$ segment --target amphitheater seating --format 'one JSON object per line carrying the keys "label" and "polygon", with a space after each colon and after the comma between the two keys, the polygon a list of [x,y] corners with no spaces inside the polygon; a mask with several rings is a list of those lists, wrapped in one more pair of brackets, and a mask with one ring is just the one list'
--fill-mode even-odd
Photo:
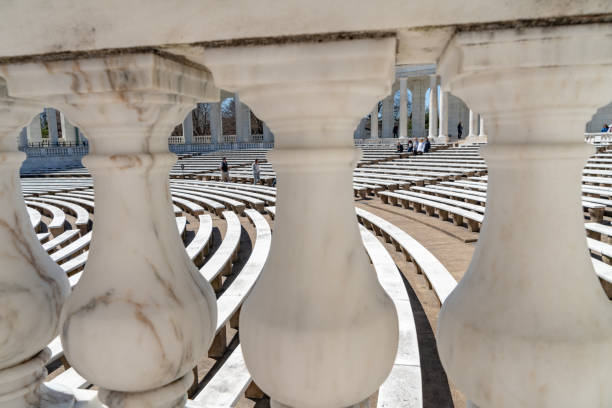
{"label": "amphitheater seating", "polygon": [[385,220],[360,208],[356,208],[357,219],[368,229],[372,229],[376,234],[384,237],[386,241],[392,243],[398,251],[402,251],[407,261],[413,262],[418,273],[424,275],[429,285],[433,290],[441,305],[457,284],[456,281],[444,266],[424,247],[417,241],[404,231]]}
{"label": "amphitheater seating", "polygon": [[80,230],[68,230],[43,244],[43,249],[48,252],[51,253],[60,247],[68,243],[70,243],[80,235]]}
{"label": "amphitheater seating", "polygon": [[204,256],[208,253],[208,249],[211,247],[212,229],[213,224],[210,215],[199,215],[199,227],[195,236],[186,248],[186,251],[189,257],[198,267],[201,266],[204,260]]}
{"label": "amphitheater seating", "polygon": [[76,217],[75,226],[84,234],[88,231],[90,218],[89,213],[86,209],[79,205],[62,199],[57,199],[45,197],[32,197],[28,200],[46,203],[53,204],[61,208],[65,211]]}
{"label": "amphitheater seating", "polygon": [[469,230],[474,232],[478,232],[484,218],[482,214],[471,211],[458,207],[449,205],[436,201],[421,198],[412,194],[403,194],[384,192],[380,192],[379,195],[384,203],[389,203],[396,205],[399,201],[405,209],[409,209],[411,205],[414,210],[418,212],[424,209],[428,215],[432,215],[436,212],[441,220],[447,220],[451,216],[455,225],[463,225],[464,220],[467,222]]}
{"label": "amphitheater seating", "polygon": [[211,283],[216,292],[222,288],[222,280],[221,275],[229,275],[231,272],[232,262],[236,260],[240,240],[241,230],[240,222],[235,213],[228,211],[224,211],[223,216],[227,223],[227,227],[224,239],[219,247],[213,255],[207,261],[200,270],[200,274]]}
{"label": "amphitheater seating", "polygon": [[397,310],[399,325],[399,339],[397,355],[393,367],[389,376],[381,386],[378,394],[377,407],[397,407],[401,406],[420,407],[423,403],[420,360],[417,335],[411,304],[399,272],[392,258],[377,238],[364,227],[360,228],[362,240],[376,272],[380,283],[392,300]]}
{"label": "amphitheater seating", "polygon": [[53,236],[56,236],[60,234],[64,231],[65,215],[63,211],[57,207],[49,204],[41,203],[29,200],[24,201],[28,206],[37,208],[44,214],[51,217],[51,221],[46,226]]}
{"label": "amphitheater seating", "polygon": [[39,211],[36,210],[29,207],[27,207],[27,211],[29,215],[32,226],[33,227],[35,231],[39,231],[40,226],[42,218],[42,216]]}

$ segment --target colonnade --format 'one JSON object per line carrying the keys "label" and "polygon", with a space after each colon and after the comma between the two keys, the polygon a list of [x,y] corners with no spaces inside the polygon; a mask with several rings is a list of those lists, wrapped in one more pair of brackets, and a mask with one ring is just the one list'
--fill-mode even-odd
{"label": "colonnade", "polygon": [[[78,128],[73,125],[65,116],[62,112],[59,112],[61,128],[61,141],[59,135],[59,129],[57,125],[58,111],[55,109],[46,107],[44,111],[46,117],[48,133],[47,145],[52,146],[56,146],[61,142],[69,144],[77,144],[85,140]],[[43,143],[40,114],[36,114],[32,119],[21,131],[19,139],[19,147],[26,147],[28,143],[36,145]]]}
{"label": "colonnade", "polygon": [[[392,92],[397,48],[395,36],[379,36],[352,40],[206,48],[200,64],[184,64],[180,58],[140,50],[81,58],[5,63],[0,69],[9,91],[0,86],[0,229],[1,311],[13,324],[0,326],[0,392],[11,407],[62,398],[41,387],[48,344],[59,331],[67,360],[77,371],[99,388],[98,398],[110,407],[183,407],[192,379],[191,370],[213,340],[217,313],[214,293],[189,260],[176,233],[166,177],[175,158],[168,153],[167,136],[198,102],[218,102],[220,87],[237,93],[278,136],[269,158],[277,173],[277,209],[271,250],[264,271],[242,307],[240,337],[245,360],[254,381],[272,398],[272,407],[349,407],[370,397],[387,377],[396,357],[399,328],[395,307],[378,282],[360,241],[352,195],[352,171],[360,157],[350,135],[374,104]],[[609,48],[611,25],[586,24],[558,27],[464,31],[456,33],[439,58],[438,73],[443,91],[441,101],[443,118],[450,91],[483,116],[494,137],[482,151],[489,167],[487,206],[480,239],[467,273],[442,307],[437,335],[440,357],[450,379],[480,408],[513,408],[517,406],[610,406],[612,398],[609,382],[612,342],[612,309],[599,284],[587,251],[580,197],[581,169],[593,148],[582,142],[584,126],[597,107],[609,102],[612,85],[612,54],[600,51]],[[96,225],[83,277],[69,296],[67,278],[42,250],[31,228],[19,190],[17,170],[24,156],[16,151],[15,138],[42,106],[56,106],[89,135],[90,155],[84,160],[93,176],[96,193]],[[442,122],[438,134],[444,136],[446,125]]]}
{"label": "colonnade", "polygon": [[[235,120],[236,138],[235,142],[242,143],[254,143],[251,126],[251,110],[247,105],[241,102],[238,93],[234,93],[235,111]],[[210,139],[206,141],[213,144],[226,142],[223,134],[221,101],[208,103],[210,111],[210,126],[211,132]],[[201,142],[198,140],[194,140],[192,112],[189,112],[182,123],[183,137],[183,144],[189,144]],[[274,142],[274,136],[265,123],[263,123],[263,137],[261,141],[265,143]]]}

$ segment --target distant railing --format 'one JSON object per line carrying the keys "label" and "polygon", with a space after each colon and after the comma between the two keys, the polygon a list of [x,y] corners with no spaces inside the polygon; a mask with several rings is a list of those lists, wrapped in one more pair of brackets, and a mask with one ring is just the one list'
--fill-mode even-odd
{"label": "distant railing", "polygon": [[232,150],[255,149],[270,149],[274,148],[274,142],[268,142],[266,143],[215,143],[201,144],[197,143],[189,144],[177,144],[169,145],[169,150],[176,154],[199,153],[203,153],[221,150]]}
{"label": "distant railing", "polygon": [[601,132],[597,132],[599,133],[585,133],[585,142],[590,143],[612,142],[612,134],[611,132],[607,132],[603,133]]}
{"label": "distant railing", "polygon": [[184,142],[184,137],[182,136],[170,136],[168,139],[168,143],[171,144],[183,144]]}
{"label": "distant railing", "polygon": [[194,135],[192,139],[194,144],[207,144],[211,143],[212,136],[210,135]]}
{"label": "distant railing", "polygon": [[263,134],[253,134],[252,137],[252,142],[256,143],[260,143],[264,142],[264,138]]}
{"label": "distant railing", "polygon": [[79,142],[80,143],[74,142],[67,142],[60,140],[58,141],[56,145],[51,145],[49,141],[50,140],[42,140],[44,141],[36,142],[32,142],[28,143],[27,147],[32,148],[37,147],[35,148],[48,147],[75,147],[86,146],[88,145],[87,141]]}
{"label": "distant railing", "polygon": [[26,153],[27,157],[42,157],[75,156],[83,156],[87,155],[89,150],[87,144],[82,145],[60,146],[34,146],[30,145],[26,147],[21,147],[18,149]]}
{"label": "distant railing", "polygon": [[354,144],[357,145],[396,145],[399,139],[397,138],[376,138],[374,139],[354,139]]}

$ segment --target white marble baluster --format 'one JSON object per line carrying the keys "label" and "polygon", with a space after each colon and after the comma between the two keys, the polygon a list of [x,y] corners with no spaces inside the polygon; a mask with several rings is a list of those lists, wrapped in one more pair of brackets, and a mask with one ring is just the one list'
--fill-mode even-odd
{"label": "white marble baluster", "polygon": [[374,393],[388,374],[395,357],[398,338],[397,314],[390,300],[379,284],[363,249],[353,211],[352,171],[360,155],[352,145],[353,129],[374,103],[389,92],[394,73],[395,39],[389,39],[235,48],[206,50],[206,64],[213,72],[216,84],[222,88],[240,92],[241,97],[275,133],[275,150],[268,154],[278,176],[277,214],[271,251],[262,275],[244,304],[241,315],[241,341],[246,363],[256,383],[272,398],[274,406],[287,406],[299,408],[322,407],[346,407],[362,401]]}
{"label": "white marble baluster", "polygon": [[430,75],[430,83],[429,106],[429,130],[428,137],[433,141],[437,137],[438,133],[438,79],[437,75]]}
{"label": "white marble baluster", "polygon": [[471,109],[469,111],[469,129],[467,139],[465,140],[471,143],[475,142],[478,134],[477,135],[478,119],[478,114]]}
{"label": "white marble baluster", "polygon": [[400,88],[399,125],[399,140],[402,144],[407,143],[408,125],[408,118],[407,95],[407,78],[399,78]]}
{"label": "white marble baluster", "polygon": [[483,408],[551,407],[612,407],[612,388],[609,383],[612,372],[612,308],[594,272],[586,242],[581,197],[582,168],[594,149],[582,141],[584,126],[598,107],[609,101],[612,87],[612,54],[599,52],[602,47],[609,47],[612,27],[583,25],[569,27],[465,33],[457,35],[446,48],[438,67],[448,89],[486,117],[488,130],[495,136],[481,149],[489,170],[486,213],[477,247],[468,271],[443,305],[438,323],[438,350],[447,374],[474,405]]}
{"label": "white marble baluster", "polygon": [[[90,59],[13,65],[5,68],[10,89],[23,96],[45,91],[39,98],[61,109],[88,134],[90,153],[84,160],[93,176],[96,193],[96,221],[87,264],[83,276],[69,297],[62,314],[62,342],[67,360],[84,377],[100,388],[99,399],[111,407],[176,407],[184,404],[187,390],[193,381],[192,370],[197,360],[206,355],[216,328],[216,299],[213,291],[189,259],[177,232],[172,210],[167,175],[176,157],[167,151],[167,138],[172,128],[200,101],[218,98],[218,91],[209,84],[211,74],[152,54],[131,54]],[[38,89],[40,83],[56,85]]]}
{"label": "white marble baluster", "polygon": [[439,129],[439,133],[437,142],[446,144],[449,142],[448,131],[448,97],[449,93],[441,89],[440,96],[440,106]]}
{"label": "white marble baluster", "polygon": [[4,81],[0,78],[0,407],[15,408],[40,405],[42,401],[53,402],[62,402],[68,406],[72,404],[72,397],[53,393],[41,384],[46,374],[45,364],[51,355],[46,346],[58,333],[61,308],[69,292],[69,286],[65,273],[50,259],[37,240],[21,194],[19,169],[26,155],[17,150],[17,133],[37,113],[42,109],[42,105],[8,97]]}
{"label": "white marble baluster", "polygon": [[478,142],[481,143],[486,143],[488,139],[487,135],[484,130],[484,120],[483,115],[480,115],[479,118],[479,129]]}
{"label": "white marble baluster", "polygon": [[371,113],[371,125],[370,138],[373,139],[378,139],[379,137],[379,130],[378,109],[378,102],[377,102],[374,107]]}

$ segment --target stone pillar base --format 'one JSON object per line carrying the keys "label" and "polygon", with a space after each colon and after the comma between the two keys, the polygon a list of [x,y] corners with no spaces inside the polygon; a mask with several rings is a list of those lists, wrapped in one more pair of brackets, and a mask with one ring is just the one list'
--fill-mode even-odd
{"label": "stone pillar base", "polygon": [[110,408],[140,408],[144,407],[155,408],[172,408],[183,407],[187,400],[187,391],[193,383],[194,379],[193,371],[189,371],[186,375],[169,384],[157,389],[141,392],[123,392],[100,389],[98,393],[98,397],[100,401]]}
{"label": "stone pillar base", "polygon": [[71,408],[74,404],[74,397],[67,392],[65,393],[46,387],[42,382],[48,373],[45,366],[51,355],[50,349],[46,348],[30,359],[20,364],[1,370],[0,371],[0,405],[4,408],[20,408],[29,406],[36,407],[54,407]]}
{"label": "stone pillar base", "polygon": [[[350,406],[345,408],[370,408],[369,399],[367,399],[361,402]],[[270,400],[270,407],[273,408],[299,408],[297,407],[291,407],[274,400]],[[474,408],[478,408],[479,407],[473,406]]]}

